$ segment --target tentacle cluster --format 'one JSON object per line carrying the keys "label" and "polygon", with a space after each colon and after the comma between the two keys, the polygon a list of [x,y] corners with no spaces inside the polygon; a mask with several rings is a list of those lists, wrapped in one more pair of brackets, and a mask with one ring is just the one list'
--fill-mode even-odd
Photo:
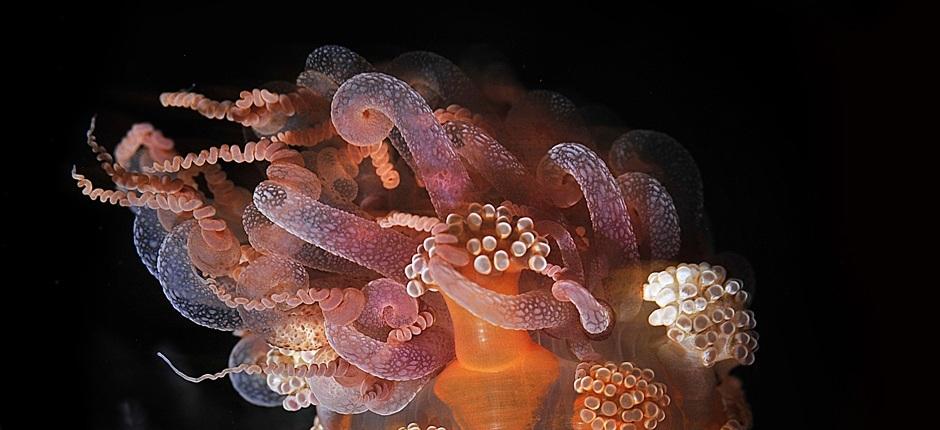
{"label": "tentacle cluster", "polygon": [[[134,210],[134,248],[176,311],[197,324],[243,336],[231,352],[227,369],[195,378],[175,372],[192,383],[231,375],[233,387],[250,403],[293,411],[317,405],[319,425],[328,428],[383,428],[414,420],[461,428],[505,428],[650,429],[702,419],[728,430],[751,427],[753,421],[739,381],[726,373],[733,365],[753,363],[758,344],[747,292],[718,265],[668,263],[678,255],[728,264],[752,286],[752,272],[711,254],[704,220],[701,177],[688,151],[664,133],[634,129],[611,142],[620,131],[602,130],[582,117],[591,114],[557,92],[518,88],[504,70],[475,69],[469,76],[448,60],[429,52],[410,52],[375,66],[348,48],[329,44],[312,51],[297,79],[239,93],[238,100],[217,101],[192,91],[161,93],[159,102],[244,126],[244,140],[177,155],[172,141],[148,123],[134,124],[111,154],[95,140],[93,118],[86,142],[114,188],[97,187],[74,167],[71,176],[86,197]],[[575,367],[575,417],[546,406],[573,395],[557,381],[573,367],[572,356],[585,361]],[[671,387],[654,380],[653,370],[638,367],[623,359],[650,363]],[[258,169],[225,170],[225,163],[252,164]],[[406,409],[409,419],[381,420]],[[495,83],[474,80],[496,73]],[[367,412],[353,421],[342,416]]]}
{"label": "tentacle cluster", "polygon": [[744,365],[754,364],[754,353],[758,347],[758,334],[752,330],[756,325],[754,313],[746,308],[749,295],[742,288],[742,281],[735,279],[726,279],[726,272],[723,266],[712,266],[705,262],[698,264],[684,264],[651,274],[643,286],[643,299],[654,302],[661,307],[649,314],[648,321],[652,326],[667,326],[667,337],[690,351],[700,354],[702,364],[707,367],[726,359],[733,359]]}
{"label": "tentacle cluster", "polygon": [[672,403],[666,385],[661,382],[654,382],[655,374],[652,369],[638,367],[630,362],[615,363],[609,361],[605,363],[580,362],[575,370],[574,389],[579,395],[574,404],[573,429],[604,429],[625,430],[654,429],[666,419],[666,408]]}

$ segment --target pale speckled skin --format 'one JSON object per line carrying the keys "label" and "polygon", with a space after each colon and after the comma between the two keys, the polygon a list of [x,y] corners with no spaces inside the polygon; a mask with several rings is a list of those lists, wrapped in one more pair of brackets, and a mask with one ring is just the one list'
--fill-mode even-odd
{"label": "pale speckled skin", "polygon": [[359,265],[338,255],[329,252],[292,235],[275,224],[261,213],[253,203],[247,205],[243,213],[242,221],[250,243],[253,247],[264,252],[284,257],[310,268],[322,271],[365,276],[374,273]]}
{"label": "pale speckled skin", "polygon": [[[236,373],[229,375],[232,385],[242,398],[254,405],[265,407],[281,407],[285,395],[279,394],[268,387],[265,374],[259,373],[250,375],[246,373]],[[233,348],[229,357],[228,366],[233,367],[246,363],[253,364],[262,363],[269,348],[261,336],[248,335],[242,338]]]}
{"label": "pale speckled skin", "polygon": [[440,369],[454,358],[454,348],[452,334],[435,324],[407,342],[392,344],[372,338],[364,334],[352,325],[327,324],[327,339],[340,356],[355,366],[372,375],[395,381],[404,381],[424,377]]}
{"label": "pale speckled skin", "polygon": [[187,247],[189,234],[199,234],[198,230],[194,230],[196,223],[190,220],[177,225],[166,237],[161,247],[157,261],[157,277],[163,287],[164,293],[172,305],[180,314],[197,324],[214,329],[230,331],[241,327],[242,320],[236,310],[228,308],[206,285],[204,280],[196,274]]}
{"label": "pale speckled skin", "polygon": [[548,290],[536,290],[516,295],[505,295],[487,289],[467,279],[448,264],[434,256],[430,263],[431,274],[438,284],[441,291],[473,315],[499,327],[512,330],[537,330],[556,327],[577,318],[577,311],[572,304],[556,300]]}
{"label": "pale speckled skin", "polygon": [[704,202],[702,179],[698,168],[691,154],[678,141],[667,134],[651,130],[631,130],[621,136],[613,142],[608,158],[611,171],[616,175],[631,171],[641,171],[652,176],[665,186],[674,201],[682,227],[683,240],[688,242],[691,234],[703,226]]}
{"label": "pale speckled skin", "polygon": [[546,202],[543,193],[536,192],[537,184],[519,159],[483,130],[475,125],[460,121],[449,121],[442,125],[450,140],[452,148],[475,170],[479,173],[502,195],[511,201],[523,204],[538,206],[544,206]]}
{"label": "pale speckled skin", "polygon": [[330,78],[339,85],[356,74],[372,71],[374,68],[371,63],[357,53],[345,47],[336,45],[325,45],[316,49],[309,54],[306,60],[305,69],[322,73]]}
{"label": "pale speckled skin", "polygon": [[133,225],[133,237],[135,248],[140,258],[152,276],[158,276],[157,269],[157,263],[160,248],[167,234],[167,232],[160,223],[155,209],[147,208],[138,208]]}
{"label": "pale speckled skin", "polygon": [[640,236],[646,238],[649,255],[650,259],[671,259],[678,254],[680,247],[680,231],[679,218],[672,199],[662,184],[651,176],[640,172],[628,172],[617,177],[617,182],[621,189],[627,206],[637,212],[638,216],[636,227],[645,231]]}
{"label": "pale speckled skin", "polygon": [[418,301],[407,294],[403,285],[390,279],[383,278],[372,281],[364,287],[362,291],[366,298],[364,309],[357,320],[365,332],[372,337],[380,339],[388,335],[389,329],[409,326],[417,320],[419,310]]}
{"label": "pale speckled skin", "polygon": [[392,230],[382,228],[376,223],[328,206],[295,191],[271,181],[264,181],[255,188],[254,203],[261,213],[285,230],[307,242],[329,251],[400,282],[407,282],[402,269],[409,264],[418,242]]}
{"label": "pale speckled skin", "polygon": [[578,143],[560,143],[549,150],[547,156],[549,160],[574,178],[580,186],[590,214],[595,238],[607,242],[601,245],[609,250],[606,254],[614,261],[631,260],[639,257],[636,239],[620,189],[615,179],[602,160],[590,149]]}
{"label": "pale speckled skin", "polygon": [[442,217],[460,210],[474,200],[475,194],[471,180],[456,154],[451,148],[446,134],[423,99],[405,83],[391,76],[377,73],[364,73],[351,78],[339,88],[332,101],[332,120],[337,131],[342,138],[354,145],[372,145],[387,137],[393,126],[397,127],[409,148],[438,216]]}
{"label": "pale speckled skin", "polygon": [[442,108],[452,104],[457,104],[479,113],[485,111],[486,105],[481,98],[479,91],[463,71],[446,58],[432,52],[422,51],[412,51],[400,55],[385,66],[383,72],[398,78],[420,91],[426,87],[433,94],[422,94],[433,108]]}

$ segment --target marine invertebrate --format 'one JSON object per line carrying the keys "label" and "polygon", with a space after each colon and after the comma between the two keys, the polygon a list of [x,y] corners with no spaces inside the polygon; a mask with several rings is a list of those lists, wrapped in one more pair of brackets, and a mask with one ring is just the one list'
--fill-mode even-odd
{"label": "marine invertebrate", "polygon": [[[95,140],[93,122],[86,141],[116,189],[99,188],[75,169],[76,184],[93,200],[130,207],[135,214],[134,239],[138,254],[178,313],[199,325],[240,334],[226,369],[193,378],[170,366],[182,378],[194,382],[230,377],[235,390],[251,403],[294,411],[315,405],[321,428],[400,426],[416,418],[442,428],[740,428],[752,422],[738,381],[727,373],[734,364],[753,364],[756,345],[753,314],[745,308],[748,294],[717,265],[670,264],[681,255],[708,259],[699,242],[685,243],[702,229],[701,184],[693,161],[676,141],[651,132],[630,132],[613,142],[595,142],[571,101],[557,93],[535,90],[515,99],[506,112],[450,61],[429,52],[406,53],[378,68],[343,46],[324,46],[312,52],[296,81],[241,92],[237,101],[216,101],[193,91],[164,93],[159,100],[164,106],[188,108],[210,119],[225,119],[246,128],[249,142],[229,142],[187,154],[177,154],[171,141],[149,124],[134,125],[112,155]],[[264,171],[264,180],[249,182],[227,176],[225,163],[252,163]]]}

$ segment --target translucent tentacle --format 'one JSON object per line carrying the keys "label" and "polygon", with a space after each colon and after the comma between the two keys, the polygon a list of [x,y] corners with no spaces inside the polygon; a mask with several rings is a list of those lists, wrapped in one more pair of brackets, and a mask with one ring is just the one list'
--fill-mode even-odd
{"label": "translucent tentacle", "polygon": [[187,221],[177,226],[165,239],[161,247],[157,264],[158,279],[162,285],[164,293],[174,308],[185,317],[200,325],[220,330],[233,330],[241,327],[242,321],[237,311],[229,308],[207,287],[206,281],[197,275],[193,267],[187,243],[196,225],[195,221]]}
{"label": "translucent tentacle", "polygon": [[335,45],[325,45],[316,49],[309,54],[306,60],[306,70],[311,71],[315,71],[327,76],[339,85],[355,75],[374,70],[374,67],[364,58],[355,52],[346,47]]}
{"label": "translucent tentacle", "polygon": [[442,107],[456,103],[478,111],[485,109],[485,105],[479,91],[463,71],[446,58],[434,53],[425,51],[414,51],[399,55],[384,68],[384,72],[406,82],[422,96],[432,108]]}
{"label": "translucent tentacle", "polygon": [[537,192],[537,184],[522,163],[509,151],[482,129],[470,123],[459,121],[448,121],[442,125],[450,140],[452,148],[475,170],[479,173],[506,198],[516,202],[538,205],[544,204],[544,194]]}
{"label": "translucent tentacle", "polygon": [[607,252],[606,256],[614,261],[618,261],[624,258],[632,260],[638,258],[638,251],[636,239],[619,186],[602,160],[590,149],[578,143],[561,143],[551,148],[539,169],[547,164],[560,169],[574,178],[583,192],[591,218],[595,240],[601,241],[600,247]]}
{"label": "translucent tentacle", "polygon": [[385,139],[394,125],[400,131],[416,164],[420,178],[425,184],[438,216],[443,217],[464,207],[473,200],[473,187],[467,172],[450,146],[449,140],[428,106],[420,96],[403,82],[391,76],[375,73],[364,73],[351,78],[338,89],[332,104],[332,117],[334,125],[341,136],[350,143],[361,146],[372,145]]}
{"label": "translucent tentacle", "polygon": [[649,174],[661,182],[673,197],[685,239],[703,223],[703,187],[700,172],[691,154],[677,141],[667,134],[650,130],[633,130],[624,134],[614,141],[609,154],[609,166],[616,176],[628,172],[641,172]]}
{"label": "translucent tentacle", "polygon": [[417,395],[430,379],[430,375],[425,377],[408,381],[398,381],[391,384],[390,388],[390,392],[386,394],[380,399],[371,400],[367,401],[367,406],[370,411],[383,416],[395,414],[405,408]]}
{"label": "translucent tentacle", "polygon": [[157,267],[157,263],[159,256],[159,250],[168,232],[163,227],[157,215],[157,210],[146,207],[142,207],[138,209],[133,226],[133,234],[134,244],[137,251],[138,255],[150,273],[154,276],[158,276]]}
{"label": "translucent tentacle", "polygon": [[639,172],[628,172],[617,177],[617,181],[623,193],[625,202],[629,208],[636,212],[637,216],[634,220],[639,238],[640,246],[647,250],[651,259],[671,259],[678,254],[680,247],[680,230],[679,219],[671,197],[663,186],[652,176]]}
{"label": "translucent tentacle", "polygon": [[580,283],[584,283],[584,271],[580,257],[574,240],[569,231],[563,226],[555,221],[547,220],[540,220],[535,222],[535,230],[542,234],[550,236],[555,239],[566,271],[564,277],[572,279]]}
{"label": "translucent tentacle", "polygon": [[371,338],[349,325],[328,324],[326,332],[330,344],[341,357],[369,374],[395,381],[412,380],[426,376],[436,371],[452,360],[454,356],[454,345],[451,335],[438,326],[433,326],[407,342],[393,344]]}
{"label": "translucent tentacle", "polygon": [[500,294],[482,287],[466,278],[438,257],[432,257],[430,264],[431,274],[441,291],[472,314],[496,326],[512,330],[535,330],[556,327],[573,318],[576,312],[575,306],[555,299],[548,290],[536,290],[516,295]]}
{"label": "translucent tentacle", "polygon": [[255,188],[254,203],[261,213],[285,230],[307,242],[331,252],[400,282],[405,282],[404,267],[410,263],[417,242],[395,231],[384,229],[374,222],[325,205],[298,192],[272,181],[264,181]]}
{"label": "translucent tentacle", "polygon": [[242,221],[250,242],[253,247],[263,252],[285,257],[310,268],[327,272],[349,274],[356,276],[369,276],[375,273],[351,261],[309,243],[291,234],[275,224],[261,213],[253,203],[246,206],[243,216]]}
{"label": "translucent tentacle", "polygon": [[[232,385],[242,398],[254,405],[265,407],[276,407],[281,406],[285,396],[274,391],[269,388],[265,377],[261,374],[236,373],[229,375]],[[229,357],[228,366],[233,368],[246,364],[255,364],[264,363],[266,353],[270,348],[261,336],[250,335],[241,339],[232,350]]]}
{"label": "translucent tentacle", "polygon": [[558,300],[572,302],[578,310],[582,326],[591,334],[598,334],[604,332],[610,326],[612,319],[611,313],[607,306],[600,303],[590,292],[577,282],[566,280],[561,280],[554,283],[552,290],[552,294]]}

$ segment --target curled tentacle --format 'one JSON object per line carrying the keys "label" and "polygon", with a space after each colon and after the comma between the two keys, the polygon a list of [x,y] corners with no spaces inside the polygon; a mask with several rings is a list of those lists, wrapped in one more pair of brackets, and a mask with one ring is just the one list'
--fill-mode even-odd
{"label": "curled tentacle", "polygon": [[509,151],[482,129],[470,123],[459,121],[448,121],[442,125],[450,140],[452,148],[475,170],[479,173],[506,198],[513,201],[539,205],[543,204],[544,194],[537,192],[537,184],[529,174],[525,166]]}
{"label": "curled tentacle", "polygon": [[547,168],[557,168],[574,177],[583,192],[591,217],[595,239],[602,242],[600,246],[613,261],[618,261],[624,258],[632,260],[638,258],[638,250],[633,228],[619,186],[601,159],[592,151],[583,145],[575,143],[561,143],[551,148],[540,166],[540,170]]}
{"label": "curled tentacle", "polygon": [[548,290],[536,290],[516,295],[505,295],[486,289],[468,279],[438,257],[433,257],[430,262],[430,271],[440,291],[477,317],[499,327],[512,330],[535,330],[556,327],[573,318],[577,311],[573,305],[555,299]]}
{"label": "curled tentacle", "polygon": [[328,206],[290,188],[273,181],[264,181],[255,188],[254,203],[261,213],[285,230],[309,243],[350,260],[390,278],[405,282],[403,267],[410,263],[413,251],[418,246],[416,242],[397,232],[382,228],[376,223]]}
{"label": "curled tentacle", "polygon": [[332,117],[334,125],[341,136],[350,143],[361,146],[372,145],[385,139],[394,126],[400,131],[416,164],[420,178],[425,184],[437,214],[442,217],[466,205],[473,197],[473,187],[467,172],[450,146],[449,140],[428,106],[420,96],[403,82],[391,76],[375,73],[364,73],[350,79],[340,87],[332,101]]}
{"label": "curled tentacle", "polygon": [[439,326],[433,326],[407,342],[393,344],[371,338],[349,325],[328,324],[326,332],[330,344],[341,357],[369,374],[395,381],[413,380],[427,376],[436,371],[454,358],[454,348],[452,336]]}
{"label": "curled tentacle", "polygon": [[393,280],[384,278],[372,281],[362,289],[366,297],[365,308],[357,320],[371,337],[387,336],[390,328],[400,328],[409,326],[417,321],[419,316],[419,309],[417,300],[406,293],[405,286]]}
{"label": "curled tentacle", "polygon": [[221,330],[233,330],[241,327],[242,321],[236,310],[228,308],[207,286],[206,281],[195,273],[187,244],[190,237],[199,235],[192,232],[197,228],[195,221],[187,221],[177,226],[165,239],[160,249],[157,265],[158,278],[163,288],[164,293],[174,308],[185,317],[200,325]]}

